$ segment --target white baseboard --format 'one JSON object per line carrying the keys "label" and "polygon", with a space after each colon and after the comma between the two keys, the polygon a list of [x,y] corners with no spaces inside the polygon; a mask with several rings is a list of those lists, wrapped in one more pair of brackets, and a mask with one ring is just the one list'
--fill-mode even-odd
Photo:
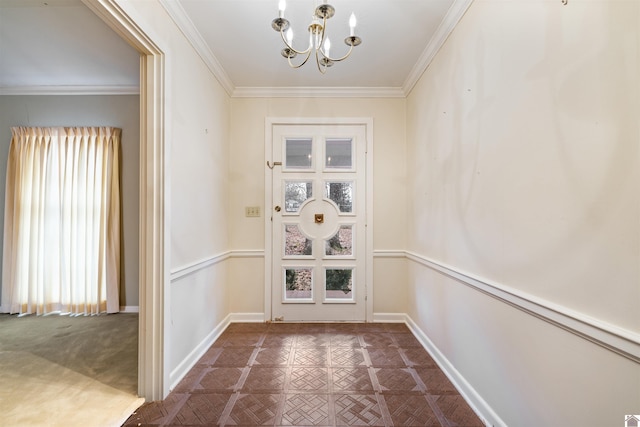
{"label": "white baseboard", "polygon": [[407,315],[404,313],[374,313],[373,316],[372,322],[377,323],[407,323]]}
{"label": "white baseboard", "polygon": [[213,329],[197,347],[193,349],[182,362],[170,373],[169,377],[170,391],[174,389],[193,367],[225,330],[230,323],[231,315],[228,315]]}
{"label": "white baseboard", "polygon": [[120,306],[119,311],[122,313],[139,313],[139,306]]}
{"label": "white baseboard", "polygon": [[506,427],[506,423],[497,415],[489,405],[466,380],[460,373],[439,350],[433,342],[428,337],[408,315],[406,315],[406,323],[413,334],[421,343],[465,400],[483,422],[486,426],[495,427],[502,426]]}
{"label": "white baseboard", "polygon": [[265,318],[264,313],[232,313],[229,315],[230,323],[260,323],[265,322]]}

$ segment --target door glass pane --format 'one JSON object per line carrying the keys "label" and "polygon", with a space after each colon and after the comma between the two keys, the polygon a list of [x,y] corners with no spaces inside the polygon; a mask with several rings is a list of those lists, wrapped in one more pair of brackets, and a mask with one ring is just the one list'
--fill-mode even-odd
{"label": "door glass pane", "polygon": [[304,300],[308,301],[312,300],[313,285],[312,268],[285,268],[285,300],[292,301],[299,301]]}
{"label": "door glass pane", "polygon": [[289,224],[285,226],[285,245],[284,252],[285,256],[306,255],[312,255],[312,241],[305,237],[297,225]]}
{"label": "door glass pane", "polygon": [[284,189],[285,193],[284,199],[285,201],[285,212],[297,212],[301,204],[306,200],[312,197],[312,181],[285,181]]}
{"label": "door glass pane", "polygon": [[327,139],[325,143],[325,168],[352,169],[353,165],[352,156],[352,139]]}
{"label": "door glass pane", "polygon": [[325,269],[325,299],[353,299],[352,285],[353,281],[353,269],[349,268],[342,269]]}
{"label": "door glass pane", "polygon": [[335,202],[341,213],[352,213],[353,187],[353,182],[349,181],[344,182],[326,182],[325,189],[325,197]]}
{"label": "door glass pane", "polygon": [[328,240],[325,240],[325,255],[330,256],[346,256],[353,255],[352,249],[353,245],[352,230],[353,229],[352,225],[342,225],[338,230],[335,235]]}
{"label": "door glass pane", "polygon": [[312,138],[299,138],[297,139],[286,139],[285,144],[285,168],[304,169],[310,169],[312,165]]}

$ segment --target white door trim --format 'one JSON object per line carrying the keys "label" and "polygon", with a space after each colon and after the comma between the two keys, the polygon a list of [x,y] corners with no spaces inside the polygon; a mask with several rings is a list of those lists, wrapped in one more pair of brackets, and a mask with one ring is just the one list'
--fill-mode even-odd
{"label": "white door trim", "polygon": [[373,322],[373,188],[373,118],[369,117],[361,118],[357,117],[353,118],[347,117],[342,118],[320,117],[313,118],[305,117],[265,117],[265,161],[264,165],[265,201],[264,227],[265,231],[265,264],[264,311],[265,321],[272,319],[272,299],[271,295],[273,259],[272,248],[273,233],[271,220],[273,204],[272,187],[272,170],[267,166],[267,162],[272,163],[273,135],[273,127],[277,125],[365,125],[366,138],[366,192],[366,213],[365,217],[366,227],[365,279],[366,299],[365,303],[366,309],[366,322]]}
{"label": "white door trim", "polygon": [[169,394],[169,386],[165,339],[168,305],[165,299],[165,288],[169,282],[168,253],[165,249],[165,236],[168,232],[165,186],[165,129],[167,125],[165,103],[164,89],[165,75],[164,52],[135,22],[118,4],[117,0],[82,0],[84,4],[106,23],[114,31],[140,53],[140,154],[139,259],[140,265],[139,276],[138,375],[138,395],[149,401],[162,400]]}

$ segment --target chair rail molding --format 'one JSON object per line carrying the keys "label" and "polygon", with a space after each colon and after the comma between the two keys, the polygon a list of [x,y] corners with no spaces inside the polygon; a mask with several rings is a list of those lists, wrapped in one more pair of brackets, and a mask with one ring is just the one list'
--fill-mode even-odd
{"label": "chair rail molding", "polygon": [[463,284],[547,322],[616,353],[635,362],[640,364],[640,334],[619,327],[551,302],[501,284],[477,277],[471,274],[412,252],[405,252],[409,260],[447,276]]}

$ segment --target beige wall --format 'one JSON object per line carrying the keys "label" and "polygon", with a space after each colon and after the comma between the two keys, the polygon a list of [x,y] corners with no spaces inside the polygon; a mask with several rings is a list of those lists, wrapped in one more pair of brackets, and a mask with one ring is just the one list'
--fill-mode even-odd
{"label": "beige wall", "polygon": [[[407,99],[408,225],[407,249],[425,260],[430,260],[550,309],[624,335],[639,337],[640,269],[640,124],[640,3],[633,1],[548,2],[476,0]],[[426,261],[409,263],[409,314],[435,345],[507,425],[616,425],[640,403],[640,370],[638,364],[491,297],[429,268]]]}
{"label": "beige wall", "polygon": [[0,205],[0,229],[4,223],[4,199],[8,151],[12,136],[10,126],[110,126],[122,128],[121,151],[122,243],[120,306],[138,307],[138,289],[139,257],[138,241],[139,205],[139,99],[138,95],[100,96],[38,96],[0,96]]}
{"label": "beige wall", "polygon": [[[227,266],[224,262],[200,267],[198,263],[226,252],[228,248],[228,222],[227,218],[228,186],[229,98],[183,37],[171,37],[171,47],[167,59],[170,63],[170,110],[168,140],[168,173],[170,217],[169,252],[172,278],[169,296],[170,320],[172,335],[169,347],[173,383],[180,378],[180,364],[189,359],[190,353],[204,342],[229,313],[227,290]],[[195,266],[194,272],[176,279],[176,273]]]}
{"label": "beige wall", "polygon": [[[230,191],[229,196],[230,244],[233,251],[264,250],[264,218],[248,218],[244,216],[244,206],[262,206],[264,215],[269,213],[270,207],[264,207],[265,189],[264,175],[266,166],[265,151],[265,118],[270,117],[301,117],[320,118],[373,117],[374,172],[373,185],[374,246],[375,251],[403,249],[406,241],[405,212],[405,99],[289,98],[233,98],[231,104]],[[264,259],[235,259],[230,274],[230,298],[231,312],[264,313]],[[385,259],[387,271],[397,271],[397,275],[376,276],[373,287],[374,312],[396,313],[405,311],[405,293],[400,281],[404,272],[404,260]]]}
{"label": "beige wall", "polygon": [[217,327],[223,323],[229,313],[227,290],[227,264],[217,257],[229,250],[227,208],[228,201],[229,115],[230,110],[229,97],[158,1],[142,1],[116,0],[120,7],[163,52],[164,73],[161,77],[163,92],[164,135],[165,256],[167,277],[161,281],[164,286],[164,346],[165,392],[182,377],[211,343]]}

